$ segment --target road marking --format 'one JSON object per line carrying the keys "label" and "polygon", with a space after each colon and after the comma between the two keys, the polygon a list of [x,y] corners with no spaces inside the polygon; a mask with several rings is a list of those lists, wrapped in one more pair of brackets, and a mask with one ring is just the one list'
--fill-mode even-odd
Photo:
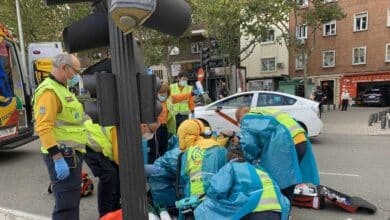
{"label": "road marking", "polygon": [[6,208],[2,207],[0,207],[0,219],[11,220],[17,219],[20,220],[51,220],[49,219],[51,218],[38,215],[36,215],[20,211]]}
{"label": "road marking", "polygon": [[319,174],[326,175],[342,176],[356,177],[360,177],[361,176],[356,174],[340,173],[324,172],[319,172]]}

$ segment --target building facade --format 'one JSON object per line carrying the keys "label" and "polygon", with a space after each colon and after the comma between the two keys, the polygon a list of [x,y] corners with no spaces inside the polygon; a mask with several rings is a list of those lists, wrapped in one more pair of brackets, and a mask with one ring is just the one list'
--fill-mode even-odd
{"label": "building facade", "polygon": [[[268,32],[266,36],[264,36],[261,43],[256,44],[251,54],[247,55],[251,51],[251,47],[241,55],[241,59],[245,59],[241,62],[241,66],[246,67],[247,75],[246,74],[247,88],[249,90],[269,90],[273,91],[278,90],[279,81],[283,80],[288,74],[289,61],[287,48],[283,40],[280,36],[282,35],[281,31],[276,28],[271,28]],[[245,48],[249,44],[250,40],[242,36],[241,41],[241,49]]]}
{"label": "building facade", "polygon": [[[314,85],[321,85],[330,98],[332,103],[338,105],[340,102],[340,95],[343,89],[347,89],[353,98],[353,103],[359,102],[363,93],[367,90],[373,88],[390,89],[390,1],[386,0],[325,0],[325,4],[337,4],[343,9],[347,16],[343,19],[339,21],[332,21],[322,25],[322,29],[316,33],[316,44],[314,49],[308,60],[308,75]],[[303,74],[302,66],[300,61],[293,53],[289,59],[290,62],[289,71],[292,78],[302,78]],[[311,46],[312,40],[308,38],[307,33],[310,33],[310,27],[302,28],[296,26],[294,21],[291,18],[290,29],[301,30],[304,31],[297,31],[297,37],[306,40],[307,46]],[[300,10],[307,10],[306,6]],[[307,0],[302,2],[307,4]]]}

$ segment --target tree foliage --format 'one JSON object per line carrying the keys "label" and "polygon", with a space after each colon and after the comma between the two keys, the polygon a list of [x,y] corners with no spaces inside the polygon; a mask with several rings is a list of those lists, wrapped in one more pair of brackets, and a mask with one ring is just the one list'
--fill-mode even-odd
{"label": "tree foliage", "polygon": [[[45,6],[42,0],[20,0],[20,9],[21,13],[25,44],[26,45],[33,42],[52,41],[62,41],[62,30],[67,26],[90,13],[91,9],[90,5],[85,3],[70,4],[53,6]],[[18,33],[17,24],[17,19],[15,5],[15,0],[0,0],[0,22],[6,25],[14,32],[16,37]]]}

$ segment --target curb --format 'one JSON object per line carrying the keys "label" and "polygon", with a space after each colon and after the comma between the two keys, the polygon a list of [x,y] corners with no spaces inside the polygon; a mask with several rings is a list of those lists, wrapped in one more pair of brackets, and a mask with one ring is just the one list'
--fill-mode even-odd
{"label": "curb", "polygon": [[44,216],[36,215],[20,211],[16,210],[9,209],[1,207],[0,208],[0,219],[3,220],[50,220],[51,218]]}

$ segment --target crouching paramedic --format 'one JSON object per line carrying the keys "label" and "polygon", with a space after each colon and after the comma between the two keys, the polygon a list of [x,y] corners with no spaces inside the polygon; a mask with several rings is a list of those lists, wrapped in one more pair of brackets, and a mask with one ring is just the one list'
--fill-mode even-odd
{"label": "crouching paramedic", "polygon": [[35,129],[41,141],[41,150],[46,167],[47,166],[50,179],[53,185],[53,191],[55,198],[55,204],[52,216],[53,220],[79,220],[79,210],[81,178],[82,155],[85,151],[86,137],[86,131],[83,123],[84,111],[82,105],[77,99],[66,87],[76,85],[79,79],[80,63],[75,56],[68,54],[59,54],[53,58],[53,69],[51,74],[38,87],[35,92],[33,101],[34,117],[36,121],[35,125]]}
{"label": "crouching paramedic", "polygon": [[195,195],[201,197],[204,195],[209,185],[209,181],[213,176],[226,162],[227,151],[226,151],[225,147],[219,145],[211,136],[212,135],[211,130],[205,128],[204,124],[199,119],[190,119],[185,121],[178,127],[178,137],[180,150],[185,153],[183,154],[180,168],[180,185],[184,187],[184,197],[187,197]]}
{"label": "crouching paramedic", "polygon": [[106,213],[114,211],[121,208],[120,203],[120,192],[119,173],[118,166],[114,161],[118,162],[116,154],[113,152],[117,152],[115,143],[113,144],[113,139],[116,143],[116,131],[115,127],[102,127],[98,124],[94,124],[90,118],[84,124],[87,130],[87,144],[85,157],[85,161],[95,176],[99,178],[98,189],[98,194],[97,198],[98,202],[98,209],[100,217],[104,216]]}
{"label": "crouching paramedic", "polygon": [[228,158],[229,162],[216,173],[210,181],[210,185],[206,192],[206,198],[195,210],[195,219],[199,220],[218,219],[230,219],[234,220],[238,219],[249,220],[256,219],[281,220],[287,220],[290,208],[290,204],[287,198],[281,194],[280,189],[267,173],[263,170],[255,167],[244,160],[241,150],[231,150],[228,154]]}
{"label": "crouching paramedic", "polygon": [[294,186],[300,183],[311,183],[315,185],[319,185],[319,178],[315,159],[311,147],[310,142],[306,136],[305,131],[291,116],[277,109],[259,108],[252,108],[250,109],[245,107],[237,110],[237,120],[241,122],[240,145],[246,160],[251,163],[258,165],[265,169],[275,180],[282,190],[283,194],[291,201],[293,196]]}

